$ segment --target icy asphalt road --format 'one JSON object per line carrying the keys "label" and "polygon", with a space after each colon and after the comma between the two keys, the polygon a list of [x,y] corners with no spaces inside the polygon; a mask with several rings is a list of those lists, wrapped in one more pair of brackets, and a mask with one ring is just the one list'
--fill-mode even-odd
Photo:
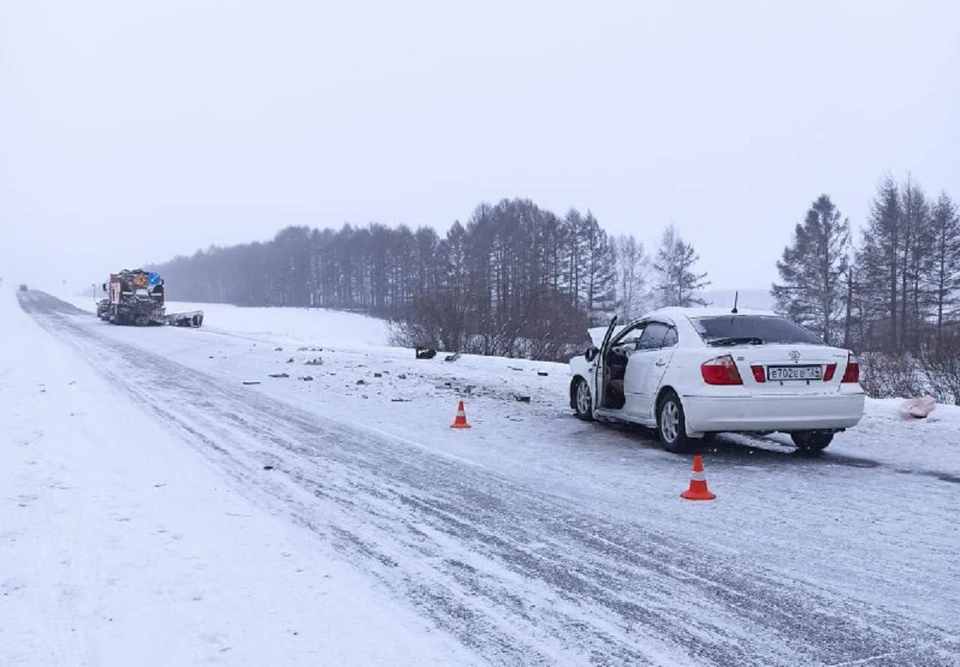
{"label": "icy asphalt road", "polygon": [[[697,541],[643,514],[632,517],[556,493],[548,481],[537,483],[535,475],[517,476],[398,441],[240,387],[106,334],[68,304],[34,292],[20,302],[50,332],[72,345],[120,391],[126,392],[175,428],[249,497],[281,516],[286,515],[336,549],[347,560],[470,647],[483,664],[712,665],[959,665],[958,624],[901,612],[895,604],[869,604],[834,587],[714,547],[710,533]],[[886,488],[877,489],[875,477],[862,493],[880,499],[895,495],[903,476],[878,471]],[[943,495],[960,491],[947,481],[922,480],[939,509]],[[954,533],[942,533],[947,544],[932,542],[919,548],[958,550]],[[958,585],[943,572],[942,585],[955,597]],[[942,590],[922,592],[937,600]]]}

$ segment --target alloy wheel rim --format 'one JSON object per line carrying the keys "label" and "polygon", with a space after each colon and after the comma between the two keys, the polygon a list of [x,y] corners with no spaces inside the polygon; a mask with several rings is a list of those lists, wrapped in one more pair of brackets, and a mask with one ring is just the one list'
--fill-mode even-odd
{"label": "alloy wheel rim", "polygon": [[664,404],[661,414],[661,431],[665,439],[670,442],[674,441],[678,435],[679,419],[678,410],[676,406],[671,400]]}
{"label": "alloy wheel rim", "polygon": [[589,413],[590,407],[589,393],[585,382],[581,381],[578,385],[577,390],[577,402],[578,410],[583,414]]}

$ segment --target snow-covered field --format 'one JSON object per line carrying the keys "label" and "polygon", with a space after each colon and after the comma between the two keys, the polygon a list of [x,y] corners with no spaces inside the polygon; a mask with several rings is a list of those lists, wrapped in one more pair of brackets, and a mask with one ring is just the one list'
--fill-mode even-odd
{"label": "snow-covered field", "polygon": [[[870,401],[864,423],[839,437],[822,457],[801,457],[781,438],[724,437],[702,452],[714,502],[692,503],[678,498],[690,478],[690,458],[668,454],[641,430],[578,422],[569,408],[565,365],[465,356],[454,362],[415,359],[412,350],[387,347],[385,323],[346,313],[208,305],[202,330],[114,327],[91,317],[92,300],[75,299],[74,308],[38,292],[16,297],[5,286],[0,294],[0,496],[5,508],[0,525],[0,665],[422,665],[514,664],[601,665],[960,665],[960,530],[960,409],[942,405],[925,421],[900,420],[896,401]],[[471,430],[448,428],[462,399]],[[168,310],[193,309],[197,304],[169,304]]]}

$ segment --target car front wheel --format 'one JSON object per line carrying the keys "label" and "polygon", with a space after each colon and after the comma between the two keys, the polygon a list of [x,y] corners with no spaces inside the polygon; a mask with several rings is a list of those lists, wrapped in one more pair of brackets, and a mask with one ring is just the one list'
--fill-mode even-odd
{"label": "car front wheel", "polygon": [[815,431],[806,431],[791,433],[791,438],[798,449],[809,452],[816,452],[821,451],[830,445],[835,434],[829,432]]}
{"label": "car front wheel", "polygon": [[592,397],[588,383],[582,378],[578,378],[573,390],[574,392],[574,404],[577,418],[587,421],[593,421],[592,402]]}
{"label": "car front wheel", "polygon": [[682,405],[678,396],[672,391],[668,391],[661,399],[658,405],[657,416],[657,424],[658,438],[666,450],[675,453],[683,453],[691,450],[691,443],[686,433],[685,417]]}

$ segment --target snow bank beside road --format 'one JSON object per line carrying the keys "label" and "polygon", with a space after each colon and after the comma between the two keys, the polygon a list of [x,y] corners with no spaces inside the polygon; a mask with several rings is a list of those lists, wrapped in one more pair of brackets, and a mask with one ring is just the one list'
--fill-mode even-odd
{"label": "snow bank beside road", "polygon": [[50,336],[18,307],[14,294],[0,286],[0,504],[0,665],[235,665],[321,665],[470,664],[469,659],[331,554],[299,528],[262,511],[227,487],[207,464],[135,403],[108,386],[66,346]]}
{"label": "snow bank beside road", "polygon": [[[389,323],[383,320],[349,312],[324,309],[272,307],[239,307],[227,304],[192,303],[171,301],[166,304],[166,313],[203,310],[205,314],[203,329],[216,332],[228,332],[256,339],[268,339],[289,344],[335,345],[348,345],[353,348],[380,347],[386,346],[390,335]],[[91,298],[72,297],[63,299],[85,311],[96,313],[96,307]]]}

